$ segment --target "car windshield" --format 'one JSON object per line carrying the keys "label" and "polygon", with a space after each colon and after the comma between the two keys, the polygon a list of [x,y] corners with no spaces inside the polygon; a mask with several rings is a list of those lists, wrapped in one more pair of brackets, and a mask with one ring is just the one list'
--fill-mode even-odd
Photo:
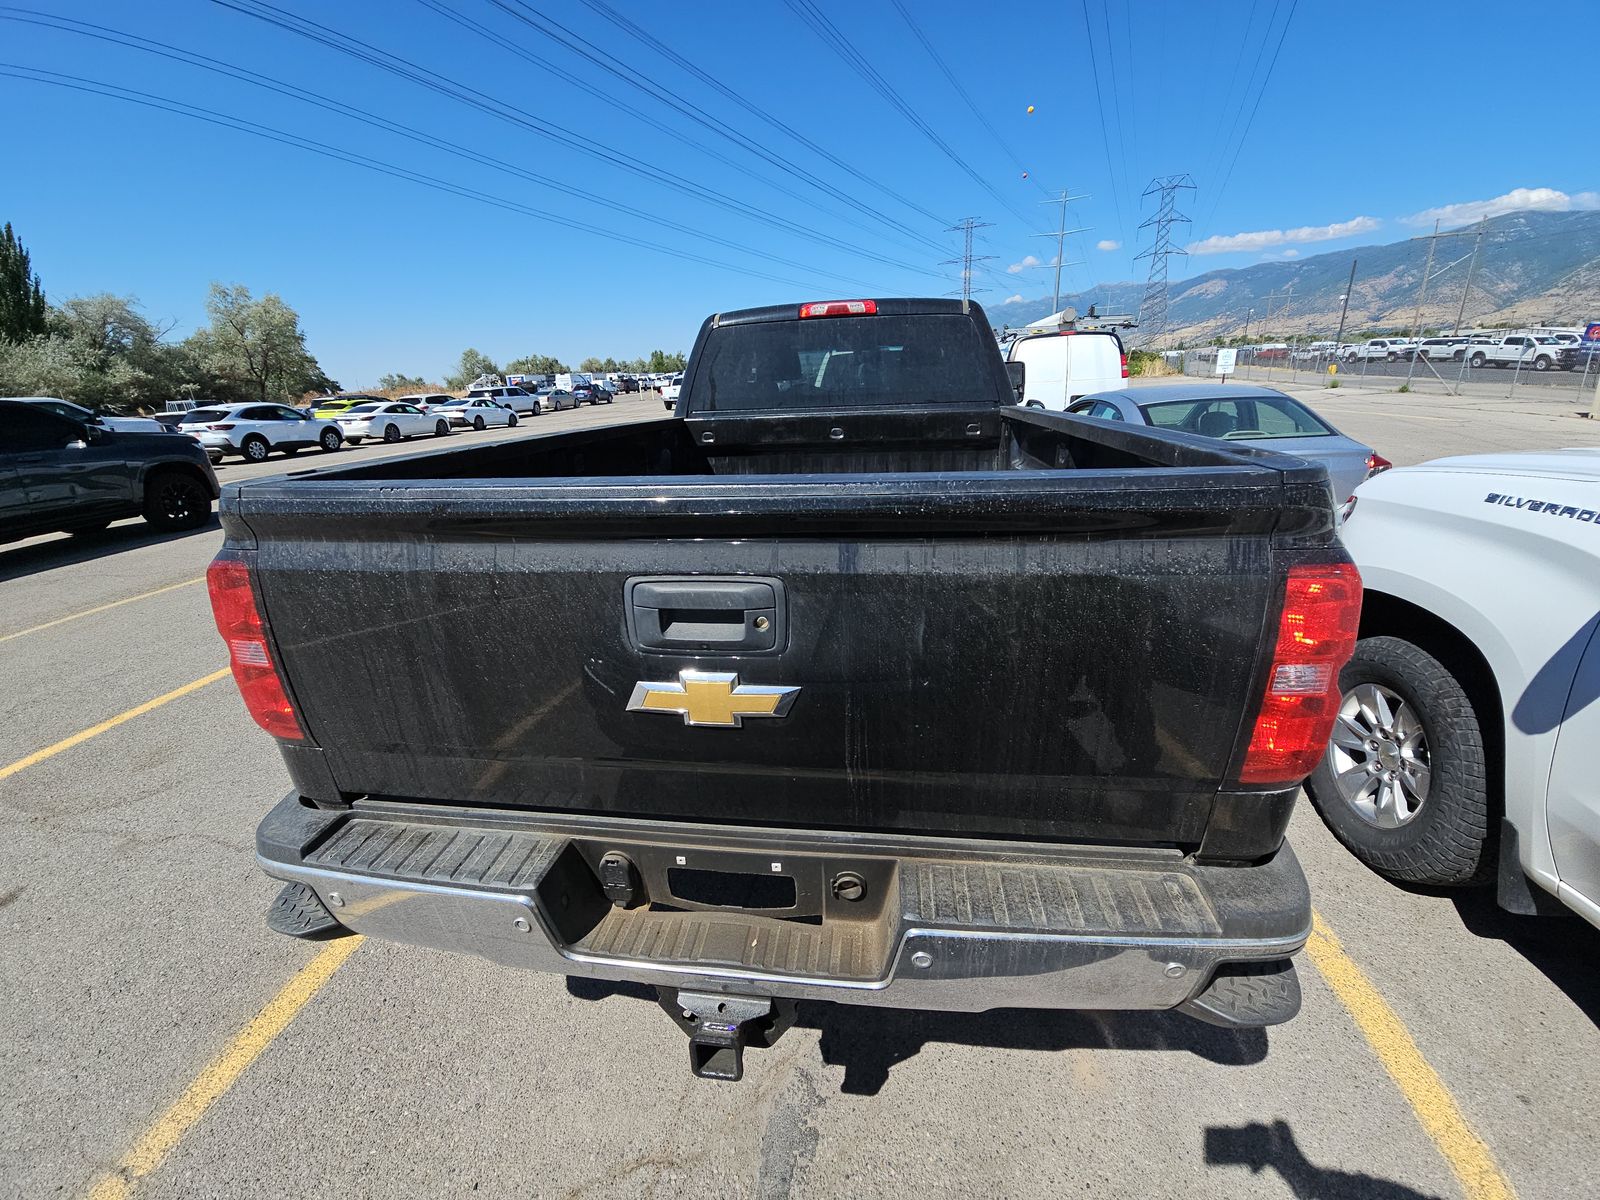
{"label": "car windshield", "polygon": [[346,411],[350,413],[362,413],[375,411],[382,406],[378,403],[369,402],[352,405]]}
{"label": "car windshield", "polygon": [[1224,439],[1262,439],[1329,436],[1334,432],[1301,404],[1287,396],[1211,397],[1140,404],[1140,408],[1150,425]]}
{"label": "car windshield", "polygon": [[228,410],[214,409],[195,409],[187,412],[179,420],[179,424],[212,422],[224,419],[229,415]]}
{"label": "car windshield", "polygon": [[905,404],[981,404],[991,400],[995,389],[986,369],[989,359],[979,341],[977,325],[958,313],[913,316],[852,316],[763,322],[719,327],[707,336],[695,378],[694,394],[705,411],[725,411],[849,407],[881,407]]}

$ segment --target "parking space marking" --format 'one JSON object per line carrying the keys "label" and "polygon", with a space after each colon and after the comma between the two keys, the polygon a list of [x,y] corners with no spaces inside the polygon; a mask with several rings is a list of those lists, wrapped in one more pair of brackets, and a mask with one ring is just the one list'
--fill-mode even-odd
{"label": "parking space marking", "polygon": [[186,580],[179,583],[162,587],[65,616],[9,634],[0,637],[0,644],[5,642],[49,629],[75,620],[97,614],[119,606],[150,598],[204,582],[204,576]]}
{"label": "parking space marking", "polygon": [[225,1093],[326,984],[363,941],[360,934],[341,938],[321,950],[269,1001],[219,1055],[205,1067],[179,1098],[148,1127],[116,1166],[115,1172],[98,1180],[88,1194],[89,1200],[121,1200],[132,1195],[137,1182],[154,1171],[205,1114],[211,1105]]}
{"label": "parking space marking", "polygon": [[1306,947],[1308,956],[1350,1015],[1396,1085],[1401,1090],[1423,1128],[1445,1158],[1469,1200],[1513,1200],[1515,1193],[1487,1145],[1472,1129],[1449,1090],[1421,1052],[1402,1021],[1351,957],[1319,913],[1313,913],[1313,931]]}
{"label": "parking space marking", "polygon": [[35,752],[0,769],[0,780],[6,779],[114,728],[200,689],[230,674],[231,667],[224,667],[215,672],[130,709],[89,728]]}

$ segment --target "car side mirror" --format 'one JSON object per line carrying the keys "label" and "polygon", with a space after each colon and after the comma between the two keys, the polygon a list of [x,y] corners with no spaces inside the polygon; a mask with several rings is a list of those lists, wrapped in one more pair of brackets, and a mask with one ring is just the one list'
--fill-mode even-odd
{"label": "car side mirror", "polygon": [[1019,361],[1006,361],[1005,366],[1011,387],[1019,402],[1022,400],[1025,388],[1026,363]]}

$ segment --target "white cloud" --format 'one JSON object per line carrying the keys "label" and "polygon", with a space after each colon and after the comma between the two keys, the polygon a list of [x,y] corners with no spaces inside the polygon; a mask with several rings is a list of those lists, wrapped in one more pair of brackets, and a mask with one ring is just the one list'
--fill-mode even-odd
{"label": "white cloud", "polygon": [[1366,215],[1326,225],[1246,232],[1230,235],[1216,235],[1191,244],[1186,248],[1190,254],[1199,255],[1260,251],[1292,243],[1310,243],[1328,241],[1371,232],[1379,228],[1382,222]]}
{"label": "white cloud", "polygon": [[1097,241],[1096,246],[1097,250],[1106,252],[1113,251],[1120,249],[1122,245],[1120,241],[1108,239]]}
{"label": "white cloud", "polygon": [[1026,269],[1037,266],[1042,265],[1041,260],[1033,255],[1029,254],[1020,261],[1009,265],[1006,269],[1009,274],[1018,274]]}
{"label": "white cloud", "polygon": [[1300,251],[1296,249],[1291,248],[1280,251],[1266,253],[1261,256],[1263,261],[1281,261],[1294,259],[1300,257]]}
{"label": "white cloud", "polygon": [[1025,302],[1025,298],[1019,293],[1006,298],[1002,303],[1004,305],[1012,305]]}
{"label": "white cloud", "polygon": [[1600,208],[1600,192],[1591,191],[1569,194],[1555,189],[1541,188],[1517,188],[1493,199],[1461,202],[1429,209],[1401,218],[1403,223],[1418,227],[1431,225],[1436,219],[1445,227],[1469,224],[1484,218],[1517,211],[1538,211],[1561,212]]}

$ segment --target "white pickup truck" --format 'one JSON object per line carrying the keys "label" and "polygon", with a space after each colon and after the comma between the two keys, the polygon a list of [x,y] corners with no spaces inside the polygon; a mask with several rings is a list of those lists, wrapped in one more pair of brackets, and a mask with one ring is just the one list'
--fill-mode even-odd
{"label": "white pickup truck", "polygon": [[1345,346],[1340,352],[1346,362],[1353,362],[1361,360],[1396,361],[1402,358],[1409,358],[1415,351],[1414,345],[1404,338],[1376,338],[1361,344]]}
{"label": "white pickup truck", "polygon": [[1535,913],[1548,893],[1600,927],[1600,592],[1600,448],[1450,458],[1383,473],[1361,484],[1346,509],[1341,535],[1364,580],[1358,648],[1341,674],[1342,704],[1325,757],[1305,787],[1331,831],[1367,865],[1393,880],[1432,885],[1470,884],[1498,878],[1500,904],[1514,912]]}
{"label": "white pickup truck", "polygon": [[1472,347],[1467,359],[1472,368],[1480,368],[1486,365],[1498,367],[1514,367],[1520,362],[1522,366],[1538,371],[1545,371],[1561,366],[1563,345],[1555,336],[1518,334],[1503,337],[1491,344]]}

